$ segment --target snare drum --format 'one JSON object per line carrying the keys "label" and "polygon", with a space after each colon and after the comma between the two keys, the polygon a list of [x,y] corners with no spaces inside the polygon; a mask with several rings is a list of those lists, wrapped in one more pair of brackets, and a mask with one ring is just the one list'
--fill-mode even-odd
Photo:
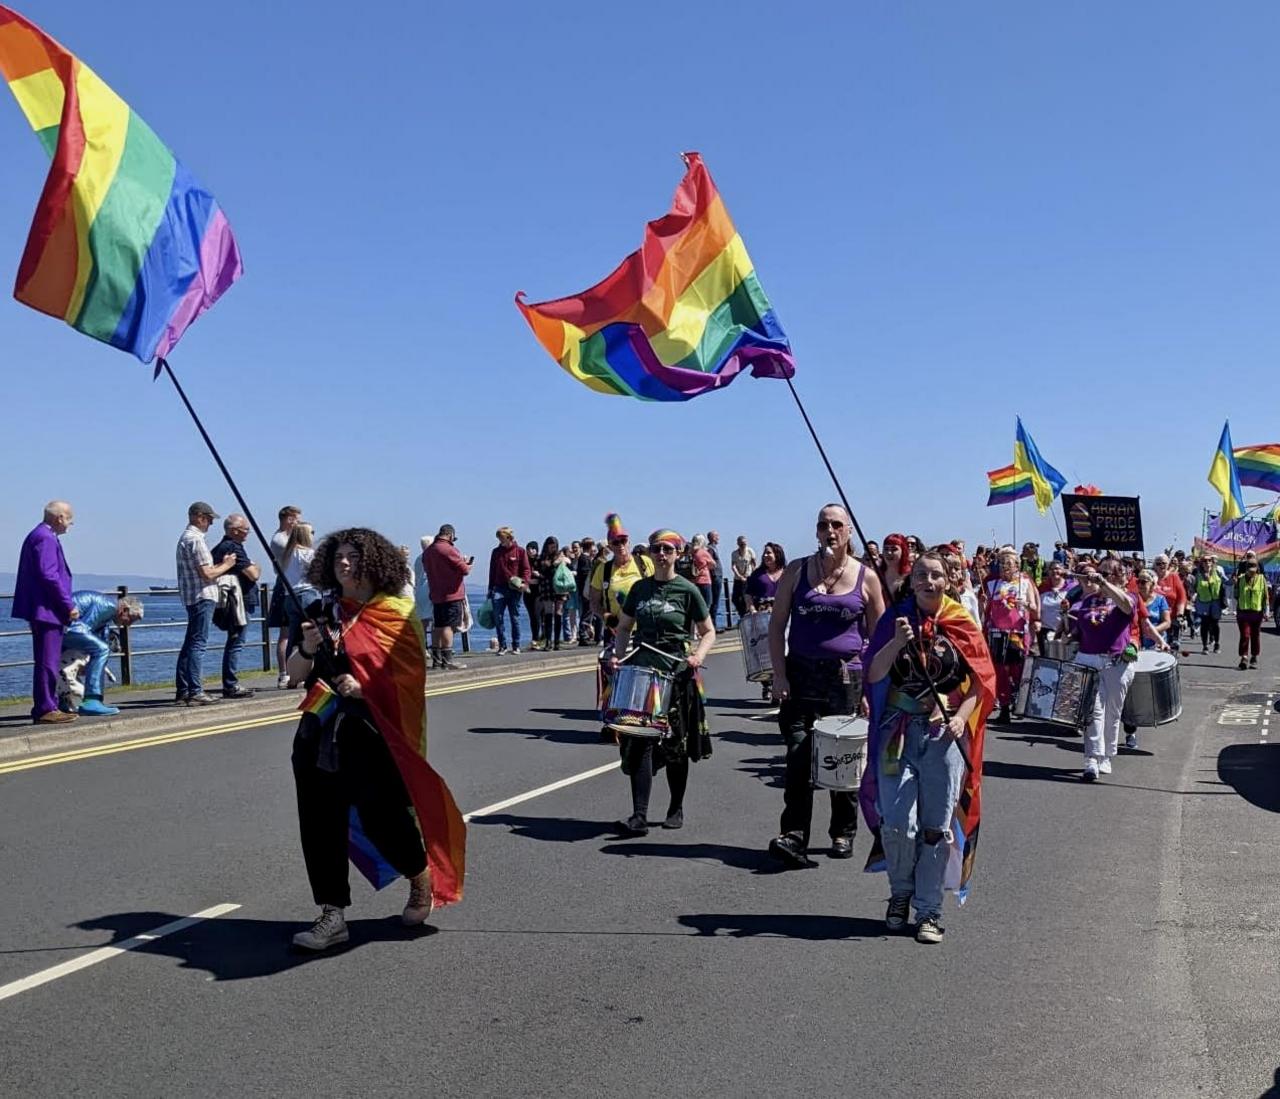
{"label": "snare drum", "polygon": [[1072,661],[1078,652],[1080,643],[1069,638],[1061,637],[1056,637],[1045,641],[1045,656],[1067,662]]}
{"label": "snare drum", "polygon": [[772,670],[768,636],[771,618],[770,611],[759,611],[741,616],[739,630],[746,678],[748,682],[760,682],[772,679]]}
{"label": "snare drum", "polygon": [[811,779],[813,787],[839,791],[854,791],[858,789],[865,765],[869,725],[864,718],[853,716],[828,716],[815,721],[812,733]]}
{"label": "snare drum", "polygon": [[1180,673],[1176,657],[1169,654],[1149,650],[1139,652],[1134,668],[1135,674],[1127,693],[1121,719],[1125,724],[1142,727],[1154,727],[1177,720],[1181,713]]}
{"label": "snare drum", "polygon": [[1084,728],[1091,718],[1098,688],[1098,672],[1093,668],[1048,657],[1033,656],[1027,660],[1016,698],[1015,711],[1019,716],[1080,729]]}
{"label": "snare drum", "polygon": [[654,669],[627,664],[619,667],[612,678],[603,712],[603,722],[608,728],[625,735],[655,739],[660,739],[669,735],[668,714],[672,689],[672,677]]}
{"label": "snare drum", "polygon": [[1021,633],[995,629],[987,629],[987,641],[993,663],[998,664],[1015,664],[1022,660],[1024,653],[1024,639]]}

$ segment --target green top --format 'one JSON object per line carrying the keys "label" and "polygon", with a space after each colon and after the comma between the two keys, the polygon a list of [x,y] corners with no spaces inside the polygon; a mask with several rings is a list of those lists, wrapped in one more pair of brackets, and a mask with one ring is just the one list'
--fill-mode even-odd
{"label": "green top", "polygon": [[1251,579],[1242,572],[1236,579],[1236,593],[1239,610],[1250,611],[1265,611],[1267,607],[1267,581],[1260,569]]}
{"label": "green top", "polygon": [[[651,577],[636,581],[631,587],[623,605],[623,613],[635,621],[634,639],[638,642],[644,642],[674,656],[684,656],[689,652],[691,632],[695,624],[709,618],[709,611],[701,593],[691,581],[678,575],[664,582]],[[632,663],[669,672],[675,670],[675,664],[642,647],[633,658]]]}
{"label": "green top", "polygon": [[1221,577],[1215,573],[1210,577],[1200,576],[1196,583],[1196,600],[1201,603],[1213,603],[1218,601],[1221,595]]}

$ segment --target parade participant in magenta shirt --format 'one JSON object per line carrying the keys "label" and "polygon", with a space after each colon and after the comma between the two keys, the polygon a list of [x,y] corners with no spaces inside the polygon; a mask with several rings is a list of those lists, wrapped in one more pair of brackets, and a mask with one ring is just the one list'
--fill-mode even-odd
{"label": "parade participant in magenta shirt", "polygon": [[1081,644],[1075,662],[1098,669],[1099,686],[1092,714],[1084,736],[1084,765],[1082,779],[1093,782],[1102,774],[1111,774],[1112,762],[1118,751],[1119,734],[1125,697],[1134,675],[1131,644],[1131,625],[1134,612],[1134,598],[1124,589],[1121,565],[1115,558],[1106,558],[1097,568],[1082,575],[1084,597],[1072,609],[1072,620]]}

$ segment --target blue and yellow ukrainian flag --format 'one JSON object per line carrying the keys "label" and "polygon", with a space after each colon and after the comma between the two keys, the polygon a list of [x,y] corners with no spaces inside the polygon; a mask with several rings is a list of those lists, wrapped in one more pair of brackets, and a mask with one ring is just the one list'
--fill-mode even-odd
{"label": "blue and yellow ukrainian flag", "polygon": [[1219,516],[1220,521],[1230,521],[1241,517],[1244,513],[1244,508],[1240,481],[1230,437],[1228,420],[1224,425],[1218,448],[1213,458],[1207,480],[1220,494],[1222,501]]}
{"label": "blue and yellow ukrainian flag", "polygon": [[1042,515],[1048,510],[1053,500],[1066,485],[1066,479],[1042,458],[1018,416],[1014,453],[1014,465],[1017,470],[1030,475],[1038,510]]}

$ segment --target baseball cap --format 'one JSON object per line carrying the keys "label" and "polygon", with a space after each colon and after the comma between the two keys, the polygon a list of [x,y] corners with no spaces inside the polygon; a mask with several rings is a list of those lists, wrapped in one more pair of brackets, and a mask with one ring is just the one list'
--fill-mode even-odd
{"label": "baseball cap", "polygon": [[203,501],[195,501],[188,508],[188,518],[206,515],[213,519],[221,518],[214,510],[211,505]]}

